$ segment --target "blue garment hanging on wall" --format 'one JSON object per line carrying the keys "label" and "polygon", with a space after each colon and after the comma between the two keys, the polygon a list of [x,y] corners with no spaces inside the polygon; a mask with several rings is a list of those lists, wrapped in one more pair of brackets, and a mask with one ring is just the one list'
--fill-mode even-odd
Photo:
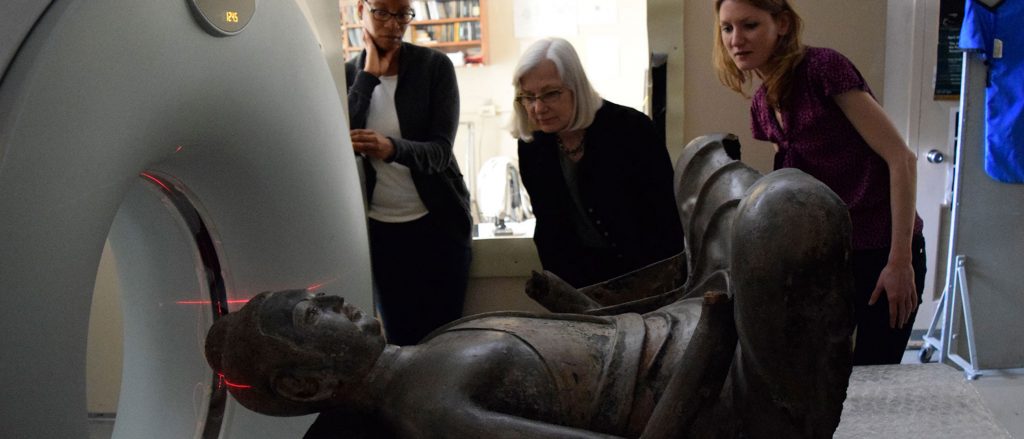
{"label": "blue garment hanging on wall", "polygon": [[999,1],[967,0],[959,44],[963,50],[980,50],[989,68],[986,97],[985,170],[995,180],[1007,183],[1024,183],[1024,0],[1005,0]]}

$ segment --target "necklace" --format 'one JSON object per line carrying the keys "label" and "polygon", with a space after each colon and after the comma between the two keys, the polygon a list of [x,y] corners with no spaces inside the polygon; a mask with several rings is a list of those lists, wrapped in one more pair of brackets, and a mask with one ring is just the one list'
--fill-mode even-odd
{"label": "necklace", "polygon": [[585,145],[585,137],[581,137],[579,145],[574,148],[569,148],[564,145],[560,136],[556,136],[558,146],[561,151],[569,157],[573,157],[578,156],[583,154]]}

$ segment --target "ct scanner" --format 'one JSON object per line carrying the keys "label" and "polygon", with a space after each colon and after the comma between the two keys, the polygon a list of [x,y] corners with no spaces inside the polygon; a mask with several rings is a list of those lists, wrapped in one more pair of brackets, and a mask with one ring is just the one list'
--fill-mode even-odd
{"label": "ct scanner", "polygon": [[84,365],[90,302],[102,250],[108,237],[117,262],[124,307],[125,356],[115,438],[218,438],[300,437],[312,418],[269,418],[249,412],[232,402],[202,357],[203,336],[214,317],[264,290],[303,287],[339,293],[365,310],[372,307],[372,289],[360,183],[348,136],[337,0],[0,0],[0,381],[0,438],[87,438]]}

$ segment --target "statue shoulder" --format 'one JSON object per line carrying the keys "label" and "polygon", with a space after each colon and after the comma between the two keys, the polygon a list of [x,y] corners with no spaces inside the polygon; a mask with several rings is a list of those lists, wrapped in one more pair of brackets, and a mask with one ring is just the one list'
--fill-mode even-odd
{"label": "statue shoulder", "polygon": [[523,339],[509,332],[490,328],[470,328],[464,327],[437,334],[417,347],[416,356],[402,367],[386,390],[381,413],[387,424],[416,431],[429,431],[440,425],[459,424],[465,414],[474,410],[507,414],[529,419],[561,419],[564,409],[557,390],[557,385],[544,358]]}
{"label": "statue shoulder", "polygon": [[521,327],[536,323],[545,325],[563,323],[569,325],[606,325],[613,324],[613,318],[609,317],[564,313],[539,313],[520,311],[498,311],[472,315],[464,317],[449,323],[433,331],[424,338],[424,343],[439,335],[452,330],[470,328],[483,328],[496,329],[504,327]]}

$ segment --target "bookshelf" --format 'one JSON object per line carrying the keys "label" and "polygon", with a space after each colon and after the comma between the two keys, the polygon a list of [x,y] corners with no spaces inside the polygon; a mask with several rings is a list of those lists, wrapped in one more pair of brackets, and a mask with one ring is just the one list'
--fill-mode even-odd
{"label": "bookshelf", "polygon": [[[410,5],[416,13],[416,18],[408,25],[405,40],[417,45],[434,48],[449,54],[456,66],[486,64],[488,49],[487,24],[487,0],[411,0]],[[339,0],[341,13],[341,23],[344,52],[347,60],[353,58],[363,49],[362,34],[362,26],[357,14],[357,5],[361,0]]]}
{"label": "bookshelf", "polygon": [[357,5],[361,0],[339,0],[340,17],[340,21],[342,37],[342,45],[345,59],[348,60],[356,56],[363,49],[362,32],[362,26],[357,13]]}

